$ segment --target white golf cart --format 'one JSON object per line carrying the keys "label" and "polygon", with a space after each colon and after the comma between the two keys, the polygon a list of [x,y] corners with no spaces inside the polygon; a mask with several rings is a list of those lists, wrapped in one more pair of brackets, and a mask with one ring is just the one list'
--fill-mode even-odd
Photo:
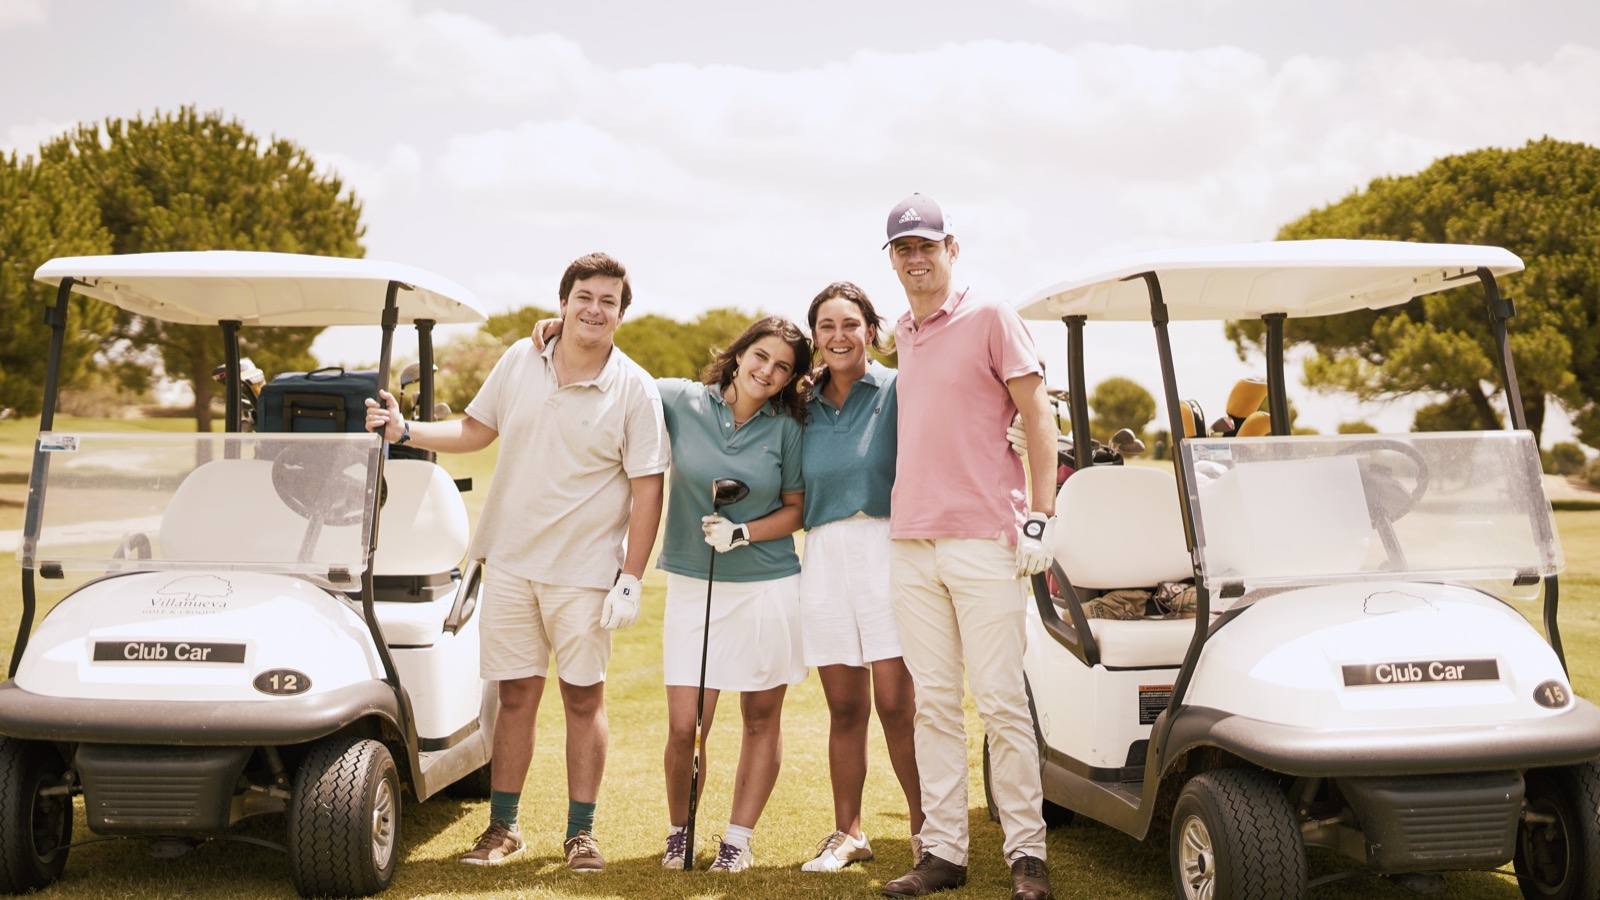
{"label": "white golf cart", "polygon": [[[295,885],[302,894],[365,895],[387,887],[399,858],[402,791],[421,801],[455,783],[486,794],[495,696],[478,677],[477,567],[465,567],[469,523],[458,485],[425,453],[388,459],[380,436],[363,433],[241,433],[240,328],[381,323],[380,366],[370,386],[386,386],[395,326],[411,322],[418,332],[423,415],[432,410],[432,325],[484,319],[474,299],[461,287],[421,270],[376,261],[243,252],[192,252],[56,259],[39,268],[36,278],[60,286],[47,318],[51,333],[43,412],[33,460],[21,551],[23,607],[8,679],[0,690],[0,891],[22,892],[48,885],[62,874],[72,839],[73,798],[82,795],[89,828],[101,836],[141,835],[190,841],[229,836],[230,825],[261,813],[287,813],[286,849]],[[53,430],[62,342],[73,291],[164,322],[220,326],[226,363],[227,433],[64,433]],[[62,579],[69,573],[91,579],[65,596],[34,629],[37,578]]]}
{"label": "white golf cart", "polygon": [[[1035,578],[1025,663],[1042,755],[1047,819],[1057,822],[1080,813],[1143,840],[1157,821],[1170,820],[1170,861],[1176,896],[1190,898],[1301,897],[1319,883],[1367,871],[1393,875],[1513,866],[1529,897],[1600,897],[1600,710],[1571,692],[1555,618],[1562,557],[1534,443],[1525,422],[1505,325],[1513,310],[1494,280],[1523,266],[1500,248],[1368,241],[1270,242],[1149,255],[1102,267],[1035,295],[1020,307],[1024,318],[1066,322],[1076,447],[1089,448],[1083,336],[1087,320],[1152,321],[1175,454],[1173,468],[1095,465],[1083,454],[1059,492],[1052,578]],[[1507,395],[1512,431],[1289,437],[1283,351],[1285,319],[1391,307],[1428,293],[1478,283]],[[1193,401],[1180,404],[1167,322],[1259,318],[1265,319],[1270,435],[1212,438]],[[1195,586],[1192,618],[1091,618],[1085,605],[1104,592],[1190,580]],[[1363,865],[1309,881],[1308,847],[1324,848]],[[1538,601],[1547,639],[1508,601]]]}

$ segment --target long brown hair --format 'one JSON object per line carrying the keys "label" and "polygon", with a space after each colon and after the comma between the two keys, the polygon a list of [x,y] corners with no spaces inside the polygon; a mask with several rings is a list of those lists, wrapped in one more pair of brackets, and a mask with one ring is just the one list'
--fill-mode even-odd
{"label": "long brown hair", "polygon": [[770,336],[776,336],[789,346],[795,356],[791,377],[777,395],[768,401],[778,412],[787,414],[803,424],[807,421],[808,411],[806,401],[801,392],[801,377],[811,358],[811,342],[795,324],[779,316],[768,316],[753,323],[727,348],[717,352],[701,373],[702,382],[724,390],[731,384],[738,365],[738,357],[757,341]]}

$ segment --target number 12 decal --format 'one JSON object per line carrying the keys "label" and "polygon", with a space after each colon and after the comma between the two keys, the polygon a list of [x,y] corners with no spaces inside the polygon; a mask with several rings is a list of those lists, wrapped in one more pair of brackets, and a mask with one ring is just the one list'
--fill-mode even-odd
{"label": "number 12 decal", "polygon": [[283,696],[303,693],[312,685],[308,676],[298,671],[290,669],[271,669],[258,674],[252,682],[255,689],[267,694]]}

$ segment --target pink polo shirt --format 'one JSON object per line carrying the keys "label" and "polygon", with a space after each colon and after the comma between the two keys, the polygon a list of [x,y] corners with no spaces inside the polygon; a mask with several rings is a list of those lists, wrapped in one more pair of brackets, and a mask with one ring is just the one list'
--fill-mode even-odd
{"label": "pink polo shirt", "polygon": [[895,325],[898,360],[898,449],[891,509],[892,539],[1001,538],[1012,544],[1028,508],[1023,464],[1010,449],[1005,433],[1017,410],[1005,385],[1009,379],[1043,372],[1031,336],[1015,310],[962,290],[916,327],[909,311]]}

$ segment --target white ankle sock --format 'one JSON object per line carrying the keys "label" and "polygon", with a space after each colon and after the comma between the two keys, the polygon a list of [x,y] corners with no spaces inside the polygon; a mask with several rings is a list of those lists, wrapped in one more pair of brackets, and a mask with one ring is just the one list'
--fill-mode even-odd
{"label": "white ankle sock", "polygon": [[750,849],[751,841],[753,834],[753,828],[735,825],[730,823],[727,827],[722,839],[726,843],[739,847],[746,850]]}

